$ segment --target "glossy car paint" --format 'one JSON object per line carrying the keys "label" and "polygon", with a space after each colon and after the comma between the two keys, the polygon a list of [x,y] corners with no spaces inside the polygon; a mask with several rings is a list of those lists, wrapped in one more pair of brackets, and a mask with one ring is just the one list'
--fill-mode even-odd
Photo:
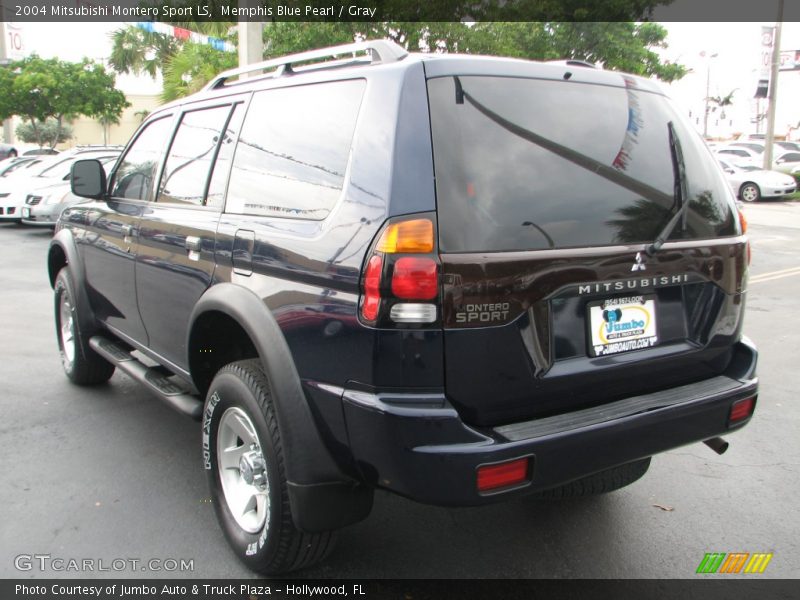
{"label": "glossy car paint", "polygon": [[[584,464],[546,458],[559,450],[554,438],[544,445],[511,443],[490,431],[495,425],[572,411],[648,391],[688,383],[725,372],[741,330],[746,265],[744,237],[667,244],[642,273],[630,274],[635,255],[644,245],[530,253],[442,255],[442,325],[424,329],[400,326],[390,329],[367,327],[358,318],[359,287],[365,256],[387,218],[435,211],[434,177],[425,78],[449,73],[561,77],[561,71],[516,61],[456,59],[442,61],[411,58],[399,63],[370,68],[316,71],[294,77],[246,82],[204,94],[200,102],[219,101],[263,89],[351,78],[368,80],[341,200],[323,222],[237,215],[214,209],[181,207],[115,199],[89,202],[66,210],[60,223],[76,239],[85,269],[90,305],[97,320],[115,336],[142,350],[179,375],[191,380],[192,353],[203,350],[187,346],[190,308],[206,289],[227,282],[252,292],[280,325],[320,433],[341,469],[352,477],[427,501],[452,504],[484,503],[498,498],[478,496],[471,477],[475,467],[490,456],[502,459],[538,451],[549,475],[533,483],[540,488],[728,430],[721,416],[730,405],[731,396],[704,398],[705,416],[693,422],[694,407],[684,406],[671,417],[641,416],[569,437],[567,457],[583,458]],[[576,330],[570,320],[598,295],[578,296],[577,284],[678,275],[691,276],[684,283],[652,289],[637,283],[632,290],[656,295],[663,308],[663,344],[651,350],[595,359],[586,357],[583,324]],[[486,328],[459,327],[453,317],[461,303],[504,300],[514,306],[506,323]],[[574,69],[576,82],[603,84],[608,75],[589,69]],[[187,236],[201,238],[197,260],[189,259],[185,244]],[[179,114],[182,105],[169,105],[151,117]],[[603,447],[617,439],[629,445],[629,452]],[[751,373],[745,391],[754,395],[757,386]],[[418,482],[412,484],[415,466],[420,466]],[[436,493],[423,492],[429,483]],[[431,444],[447,446],[439,452]]]}

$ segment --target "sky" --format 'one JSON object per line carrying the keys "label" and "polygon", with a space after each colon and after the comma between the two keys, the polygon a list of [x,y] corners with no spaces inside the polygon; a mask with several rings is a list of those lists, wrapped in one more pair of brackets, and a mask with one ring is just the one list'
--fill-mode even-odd
{"label": "sky", "polygon": [[[707,79],[711,96],[724,96],[734,90],[734,105],[726,111],[726,119],[719,119],[719,112],[711,112],[709,120],[709,136],[726,137],[734,133],[756,133],[756,125],[751,122],[757,112],[754,96],[761,57],[761,27],[772,23],[705,23],[662,23],[668,31],[668,48],[661,52],[664,59],[678,62],[690,68],[691,72],[678,82],[662,86],[701,132],[703,124],[704,101]],[[17,25],[24,44],[24,52],[35,52],[44,57],[59,57],[64,60],[79,60],[85,56],[101,60],[108,57],[111,45],[109,37],[122,23],[25,23]],[[800,124],[800,70],[781,72],[779,76],[776,134],[785,135],[790,127]],[[161,85],[147,77],[118,76],[118,88],[129,94],[159,94]],[[783,25],[781,50],[800,50],[800,22],[788,22]],[[794,131],[794,139],[800,139],[800,131]],[[71,42],[64,44],[65,34]],[[716,53],[716,58],[707,58]]]}

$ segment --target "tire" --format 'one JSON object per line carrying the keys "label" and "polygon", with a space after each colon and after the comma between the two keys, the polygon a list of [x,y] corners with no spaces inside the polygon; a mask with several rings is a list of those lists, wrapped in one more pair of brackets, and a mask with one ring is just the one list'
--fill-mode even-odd
{"label": "tire", "polygon": [[751,182],[747,182],[741,186],[740,191],[740,195],[741,199],[745,202],[758,202],[761,198],[761,192],[759,186]]}
{"label": "tire", "polygon": [[[262,574],[275,575],[307,567],[325,558],[331,551],[335,542],[335,532],[309,534],[299,531],[294,525],[289,502],[282,444],[268,382],[258,360],[244,360],[231,363],[221,369],[213,379],[206,398],[203,420],[203,453],[213,505],[226,538],[237,556],[251,569]],[[230,458],[224,459],[226,447],[230,452]]]}
{"label": "tire", "polygon": [[620,489],[640,479],[648,470],[651,459],[648,458],[615,467],[552,489],[539,492],[535,497],[556,499],[593,496],[610,492]]}
{"label": "tire", "polygon": [[88,337],[80,330],[75,301],[74,285],[69,272],[66,266],[58,273],[54,288],[56,334],[61,361],[66,375],[74,383],[78,385],[94,385],[106,382],[113,375],[115,367],[95,352],[88,344]]}

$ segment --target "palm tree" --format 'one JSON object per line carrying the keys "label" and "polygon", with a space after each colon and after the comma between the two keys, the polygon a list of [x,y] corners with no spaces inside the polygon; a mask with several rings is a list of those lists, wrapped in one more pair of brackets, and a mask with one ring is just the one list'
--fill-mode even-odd
{"label": "palm tree", "polygon": [[712,113],[718,108],[722,109],[719,116],[721,120],[726,118],[724,107],[733,105],[733,96],[735,92],[739,89],[737,87],[725,96],[708,97],[708,102],[716,105],[712,107]]}

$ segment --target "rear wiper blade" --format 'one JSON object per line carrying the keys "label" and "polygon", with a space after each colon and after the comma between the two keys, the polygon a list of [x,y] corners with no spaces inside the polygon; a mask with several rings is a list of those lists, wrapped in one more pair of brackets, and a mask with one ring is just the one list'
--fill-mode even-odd
{"label": "rear wiper blade", "polygon": [[674,178],[674,201],[673,206],[677,206],[678,210],[659,233],[653,243],[649,244],[645,250],[646,254],[651,257],[658,252],[674,230],[678,222],[683,219],[683,226],[685,230],[685,216],[691,201],[689,197],[682,149],[673,122],[669,121],[667,125],[669,133],[670,154],[672,159]]}

